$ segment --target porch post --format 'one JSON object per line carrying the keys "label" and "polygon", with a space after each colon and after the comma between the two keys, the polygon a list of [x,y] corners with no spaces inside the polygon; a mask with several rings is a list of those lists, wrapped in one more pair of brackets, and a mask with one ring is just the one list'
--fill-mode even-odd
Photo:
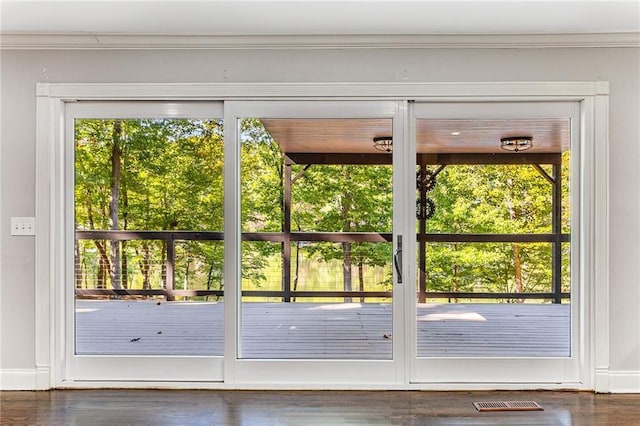
{"label": "porch post", "polygon": [[558,160],[553,163],[553,183],[552,206],[552,231],[554,238],[552,245],[552,291],[555,296],[552,303],[561,303],[562,283],[562,223],[561,219],[562,213],[562,192],[561,155],[558,155]]}
{"label": "porch post", "polygon": [[174,301],[175,299],[174,291],[175,271],[175,245],[174,234],[171,232],[166,240],[167,249],[166,282],[166,301]]}
{"label": "porch post", "polygon": [[292,175],[291,162],[285,155],[284,176],[283,225],[282,264],[282,280],[283,302],[291,302],[291,197]]}

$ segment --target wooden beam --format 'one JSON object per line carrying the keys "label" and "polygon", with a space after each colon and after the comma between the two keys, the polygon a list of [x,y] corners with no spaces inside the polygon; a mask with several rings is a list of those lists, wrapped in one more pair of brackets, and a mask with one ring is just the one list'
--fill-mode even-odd
{"label": "wooden beam", "polygon": [[547,173],[539,164],[532,164],[533,167],[538,171],[540,175],[553,185],[555,184],[555,182],[554,178]]}
{"label": "wooden beam", "polygon": [[[177,241],[224,241],[224,233],[220,232],[156,231],[116,231],[106,230],[102,231],[94,230],[85,231],[79,230],[76,234],[76,239],[81,240],[163,240],[167,241],[172,238]],[[391,233],[359,232],[346,233],[336,232],[291,232],[292,241],[327,242],[391,242]],[[241,241],[258,241],[283,242],[285,237],[284,232],[243,232]]]}
{"label": "wooden beam", "polygon": [[[174,234],[174,240],[223,241],[224,234],[220,232],[139,231],[95,231],[76,231],[76,239],[121,240],[169,240]],[[437,242],[552,242],[556,241],[556,234],[457,234],[436,233],[432,234],[417,234],[418,241]],[[324,242],[391,242],[392,233],[358,232],[343,233],[339,232],[291,232],[291,241]],[[283,242],[285,237],[282,232],[244,232],[242,236],[242,241],[265,241],[277,243]],[[570,242],[570,234],[559,234],[560,242]]]}
{"label": "wooden beam", "polygon": [[292,185],[294,183],[303,176],[308,169],[313,165],[310,164],[306,164],[301,171],[296,174],[292,179],[291,181]]}
{"label": "wooden beam", "polygon": [[280,242],[280,243],[284,241],[284,234],[281,232],[247,232],[241,234],[242,241],[261,241],[276,242]]}
{"label": "wooden beam", "polygon": [[[479,165],[502,164],[518,164],[522,165],[533,164],[561,164],[561,154],[557,153],[449,153],[445,154],[431,153],[417,153],[417,164],[434,165]],[[392,165],[392,156],[384,153],[360,154],[338,153],[285,153],[285,161],[289,164],[297,164],[352,165]]]}
{"label": "wooden beam", "polygon": [[[369,298],[373,297],[380,298],[392,298],[392,292],[388,291],[366,291],[362,292],[358,291],[291,291],[291,298],[309,298],[314,297],[323,298],[356,298],[365,297]],[[282,297],[282,293],[277,291],[255,291],[243,291],[242,294],[245,297]]]}
{"label": "wooden beam", "polygon": [[[76,289],[75,294],[80,297],[99,296],[163,296],[167,297],[169,292],[165,289],[149,289],[145,290],[141,289]],[[174,296],[190,297],[214,295],[217,296],[224,296],[224,290],[175,290],[170,293]]]}
{"label": "wooden beam", "polygon": [[[481,299],[554,299],[558,297],[565,299],[570,298],[570,293],[496,293],[456,292],[431,292],[424,293],[427,298],[458,298]],[[352,291],[348,292],[342,291],[292,291],[290,296],[298,298],[315,297],[339,298],[350,297],[357,298],[361,297],[372,298],[392,298],[392,291]],[[163,289],[140,290],[132,289],[76,289],[75,292],[78,297],[112,296],[116,295],[121,296],[167,296],[167,291]],[[205,296],[224,296],[223,290],[173,290],[174,296],[186,297]],[[241,294],[246,297],[283,297],[283,292],[279,291],[245,290]]]}
{"label": "wooden beam", "polygon": [[[430,242],[440,242],[444,243],[449,242],[491,243],[515,243],[519,242],[526,243],[552,243],[557,241],[558,236],[554,234],[425,234],[423,235],[418,235],[418,239]],[[559,238],[561,242],[570,242],[570,234],[561,234]]]}
{"label": "wooden beam", "polygon": [[99,240],[167,240],[171,239],[185,241],[222,241],[224,238],[224,232],[200,231],[135,231],[113,230],[76,230],[75,235],[76,239],[80,240],[84,239]]}
{"label": "wooden beam", "polygon": [[383,153],[361,154],[339,153],[285,153],[285,161],[289,164],[303,164],[308,165],[312,164],[335,165],[392,165],[392,155]]}
{"label": "wooden beam", "polygon": [[318,242],[334,242],[338,243],[347,242],[377,242],[382,243],[387,242],[391,242],[392,238],[392,233],[356,232],[293,232],[291,235],[293,241]]}
{"label": "wooden beam", "polygon": [[502,164],[559,164],[561,161],[561,154],[551,153],[490,153],[486,154],[480,153],[462,153],[438,154],[418,153],[417,164],[436,165],[479,165]]}
{"label": "wooden beam", "polygon": [[556,294],[555,292],[549,293],[487,293],[465,292],[426,292],[426,298],[457,298],[480,299],[550,299],[554,300],[558,297],[566,299],[570,297],[570,293],[562,293]]}

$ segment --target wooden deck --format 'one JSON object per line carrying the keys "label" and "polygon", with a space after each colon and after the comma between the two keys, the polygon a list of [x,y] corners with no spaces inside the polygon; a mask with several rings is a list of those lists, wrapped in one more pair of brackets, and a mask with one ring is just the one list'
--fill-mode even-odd
{"label": "wooden deck", "polygon": [[[241,358],[332,359],[390,359],[392,348],[391,306],[387,304],[245,303],[242,310],[242,327]],[[487,357],[528,356],[562,357],[570,355],[570,305],[563,304],[420,304],[418,308],[418,357],[482,356]],[[107,300],[78,300],[76,308],[77,333],[76,350],[77,354],[176,355],[223,355],[223,303],[173,302]]]}

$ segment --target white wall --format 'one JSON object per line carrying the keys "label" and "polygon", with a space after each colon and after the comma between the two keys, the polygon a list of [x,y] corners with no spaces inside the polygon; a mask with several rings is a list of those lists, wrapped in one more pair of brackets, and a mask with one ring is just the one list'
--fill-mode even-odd
{"label": "white wall", "polygon": [[111,51],[51,50],[1,50],[0,195],[0,373],[5,372],[4,378],[33,370],[35,365],[34,238],[9,236],[10,216],[33,216],[35,209],[35,86],[37,82],[251,82],[388,82],[409,80],[415,82],[478,81],[585,81],[604,80],[610,82],[610,289],[612,390],[640,390],[640,280],[637,269],[640,257],[640,56],[639,48],[570,48],[562,49],[363,49],[321,50],[141,50]]}

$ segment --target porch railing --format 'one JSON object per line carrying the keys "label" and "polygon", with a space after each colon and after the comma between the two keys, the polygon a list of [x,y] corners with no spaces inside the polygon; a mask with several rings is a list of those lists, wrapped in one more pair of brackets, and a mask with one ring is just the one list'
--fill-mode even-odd
{"label": "porch railing", "polygon": [[[166,245],[165,274],[163,288],[146,289],[114,288],[75,288],[76,295],[82,297],[109,296],[161,296],[174,301],[176,297],[223,296],[223,289],[195,290],[175,289],[176,241],[224,241],[223,232],[197,231],[132,231],[110,230],[76,230],[75,235],[76,240],[130,241],[138,240],[163,241]],[[559,242],[556,234],[418,234],[417,242],[454,242],[503,243],[520,242],[524,243],[541,242],[556,244],[570,241],[570,234],[562,234]],[[282,290],[243,290],[241,295],[252,297],[275,297],[287,302],[299,298],[392,298],[392,291],[298,291],[291,289],[291,281],[283,280]],[[489,299],[525,299],[552,300],[555,304],[570,297],[570,293],[562,291],[557,285],[551,292],[438,292],[419,289],[418,294],[420,301],[432,298]],[[368,242],[392,242],[392,233],[290,232],[291,241],[344,243],[345,242],[357,243]],[[262,232],[260,233],[242,233],[242,241],[283,243],[285,239],[285,234]]]}

